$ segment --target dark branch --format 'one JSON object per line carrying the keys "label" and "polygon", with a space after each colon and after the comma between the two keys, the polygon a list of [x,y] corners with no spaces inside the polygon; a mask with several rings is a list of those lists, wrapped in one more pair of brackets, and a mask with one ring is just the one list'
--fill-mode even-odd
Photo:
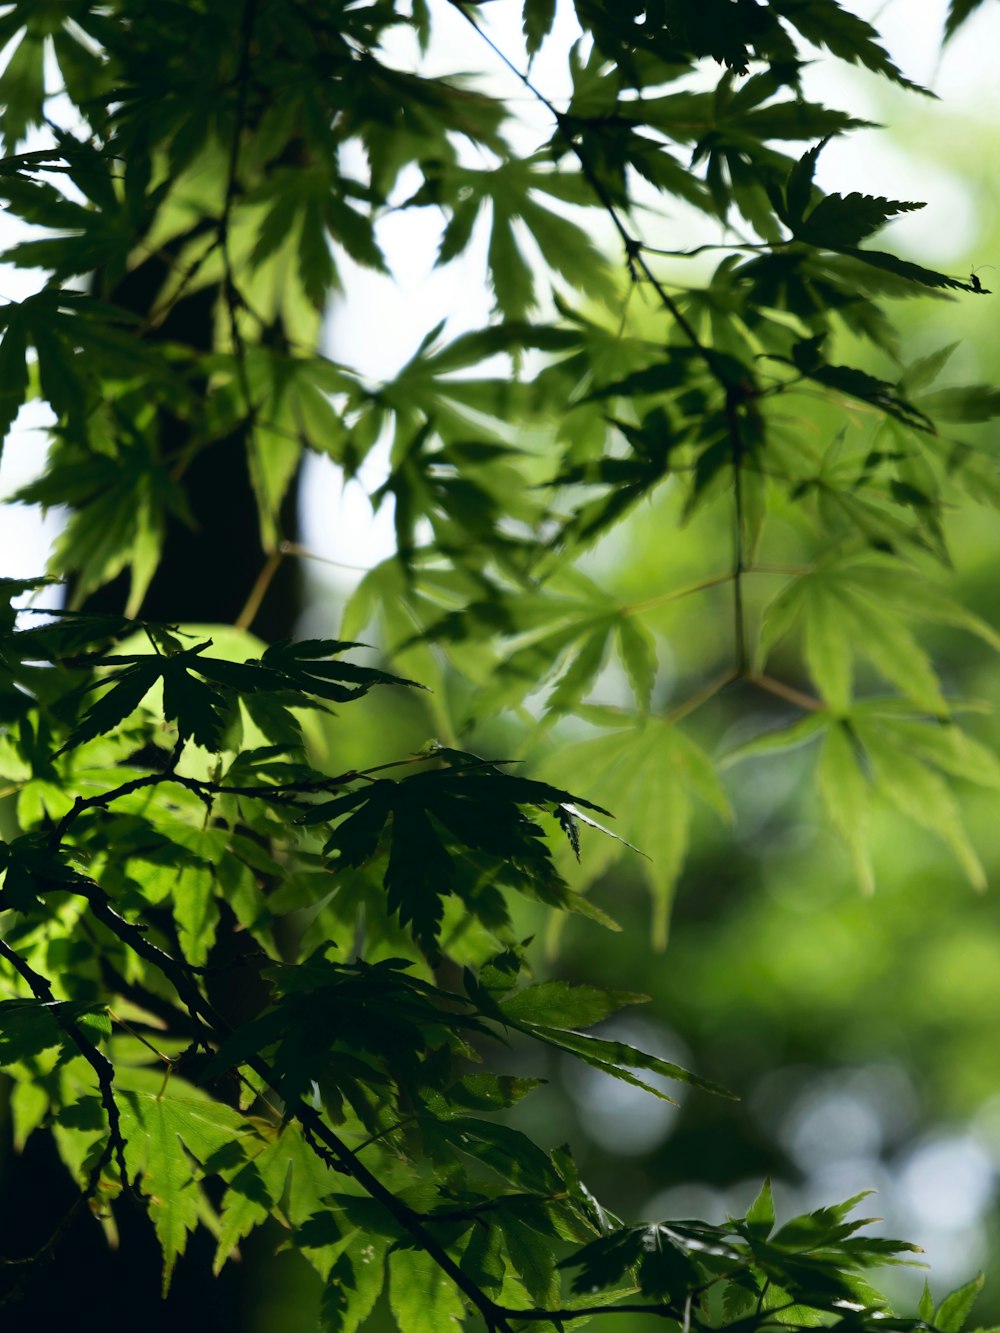
{"label": "dark branch", "polygon": [[48,980],[32,968],[25,959],[0,938],[0,956],[14,967],[28,985],[36,999],[48,1006],[55,1020],[95,1072],[109,1127],[109,1148],[113,1149],[120,1170],[123,1187],[128,1185],[128,1174],[124,1152],[125,1142],[121,1129],[120,1116],[113,1089],[114,1066],[56,1000]]}

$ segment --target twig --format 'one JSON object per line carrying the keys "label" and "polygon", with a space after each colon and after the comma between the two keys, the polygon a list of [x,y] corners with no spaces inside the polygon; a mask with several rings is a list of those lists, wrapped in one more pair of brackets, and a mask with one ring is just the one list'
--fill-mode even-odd
{"label": "twig", "polygon": [[282,553],[343,569],[364,574],[371,573],[373,567],[351,564],[322,556],[299,543],[287,541],[281,543],[280,549]]}
{"label": "twig", "polygon": [[628,605],[624,610],[631,614],[682,599],[694,594],[731,582],[733,575],[732,570],[722,574],[710,577],[688,586],[665,593],[656,595]]}
{"label": "twig", "polygon": [[738,678],[738,672],[731,668],[714,678],[667,714],[663,720],[668,725],[678,722],[692,713],[703,704],[720,692],[726,686]]}
{"label": "twig", "polygon": [[56,1001],[47,978],[36,972],[25,959],[0,938],[0,956],[18,972],[28,985],[36,999],[46,1005],[54,1018],[95,1073],[109,1126],[109,1148],[113,1149],[120,1170],[123,1187],[128,1186],[128,1175],[124,1151],[126,1142],[122,1133],[119,1111],[113,1091],[114,1066],[82,1030],[76,1022],[64,1012],[61,1003]]}
{"label": "twig", "polygon": [[[286,1107],[286,1113],[298,1121],[311,1146],[322,1145],[321,1157],[331,1168],[348,1174],[395,1219],[453,1281],[496,1333],[512,1333],[507,1317],[461,1269],[428,1230],[422,1218],[378,1180],[349,1147],[325,1124],[317,1110],[299,1101]],[[142,928],[123,919],[109,896],[96,882],[77,879],[68,890],[85,898],[95,918],[136,954],[152,963],[166,978],[201,1030],[200,1045],[220,1044],[232,1033],[229,1025],[202,993],[190,967],[152,942]],[[107,1084],[109,1119],[125,1178],[120,1127],[105,1067],[113,1076],[113,1068],[82,1034],[71,1034],[98,1073],[103,1093]],[[48,982],[37,974],[0,939],[0,955],[14,963],[38,997],[52,1000]],[[254,1054],[244,1064],[280,1096],[280,1080],[264,1058]],[[78,801],[59,825],[67,827],[96,800]],[[160,780],[178,781],[177,774],[149,775]],[[84,1045],[91,1046],[97,1062],[88,1055]]]}
{"label": "twig", "polygon": [[552,1310],[536,1309],[525,1310],[505,1307],[499,1307],[497,1312],[509,1318],[529,1322],[543,1322],[566,1321],[602,1315],[637,1314],[668,1319],[680,1322],[683,1316],[677,1308],[666,1304],[658,1305],[635,1302],[608,1306],[599,1305],[575,1308],[565,1308]]}
{"label": "twig", "polygon": [[747,676],[749,682],[768,692],[784,699],[805,711],[824,711],[826,706],[820,699],[816,698],[765,674],[754,673]]}
{"label": "twig", "polygon": [[253,622],[270,585],[282,561],[288,543],[282,543],[280,547],[269,554],[240,613],[234,622],[235,628],[248,629]]}
{"label": "twig", "polygon": [[744,250],[756,252],[774,250],[778,245],[785,246],[789,243],[784,241],[776,243],[768,242],[756,243],[733,241],[717,243],[706,243],[687,250],[675,250],[659,248],[642,242],[642,252],[664,257],[688,258],[697,256],[704,252],[720,250]]}
{"label": "twig", "polygon": [[[512,1333],[506,1319],[494,1304],[458,1266],[443,1247],[428,1231],[421,1217],[383,1185],[340,1138],[323,1121],[319,1113],[303,1102],[286,1106],[286,1113],[296,1119],[315,1151],[317,1139],[325,1151],[317,1152],[331,1168],[349,1175],[386,1210],[456,1284],[498,1333]],[[202,994],[186,965],[152,943],[141,930],[126,921],[116,912],[110,899],[97,884],[83,886],[77,883],[73,890],[86,898],[94,915],[131,949],[154,964],[165,976],[189,1011],[201,1021],[206,1036],[219,1045],[231,1032],[229,1025]],[[255,1054],[245,1061],[246,1066],[280,1096],[280,1080],[266,1060]]]}
{"label": "twig", "polygon": [[21,1298],[40,1264],[52,1254],[69,1230],[85,1203],[89,1202],[97,1193],[102,1173],[109,1163],[115,1149],[111,1138],[91,1169],[86,1184],[42,1245],[30,1255],[15,1259],[7,1257],[0,1259],[0,1265],[7,1267],[16,1267],[21,1270],[14,1284],[0,1299],[0,1307],[13,1304]]}
{"label": "twig", "polygon": [[734,635],[737,674],[742,675],[746,673],[748,662],[747,638],[743,591],[743,576],[746,566],[746,552],[745,511],[742,474],[743,448],[742,437],[735,414],[735,408],[731,408],[727,397],[727,417],[729,421],[734,489],[735,531],[733,575],[733,601]]}

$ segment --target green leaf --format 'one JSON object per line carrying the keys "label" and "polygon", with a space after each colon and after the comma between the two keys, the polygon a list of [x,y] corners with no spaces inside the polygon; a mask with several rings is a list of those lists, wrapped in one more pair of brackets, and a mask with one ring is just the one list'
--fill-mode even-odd
{"label": "green leaf", "polygon": [[751,1205],[747,1212],[745,1220],[748,1229],[753,1235],[762,1239],[766,1239],[773,1229],[775,1221],[775,1213],[770,1179],[763,1183],[760,1191]]}
{"label": "green leaf", "polygon": [[482,201],[475,197],[456,204],[442,234],[436,262],[439,267],[449,263],[468,248],[476,221],[482,208]]}
{"label": "green leaf", "polygon": [[807,596],[805,604],[805,654],[811,676],[824,699],[835,712],[843,713],[849,708],[852,691],[852,655],[843,649],[851,623],[841,601],[834,597],[824,596],[820,587],[815,596]]}
{"label": "green leaf", "polygon": [[937,420],[965,422],[986,422],[1000,416],[1000,390],[989,384],[974,384],[938,390],[923,396],[920,401],[921,410],[926,411],[930,417]]}
{"label": "green leaf", "polygon": [[8,844],[0,840],[0,869],[4,870],[3,891],[4,906],[17,911],[29,912],[38,906],[39,895],[55,890],[72,890],[77,886],[86,886],[88,882],[71,863],[72,857],[71,849],[53,843],[51,838],[44,833],[30,833],[21,835]]}
{"label": "green leaf", "polygon": [[284,1134],[276,1133],[261,1141],[256,1151],[251,1150],[247,1159],[229,1176],[222,1206],[213,1271],[217,1274],[241,1240],[259,1226],[282,1201],[289,1175],[289,1139],[296,1131],[290,1127]]}
{"label": "green leaf", "polygon": [[891,733],[868,717],[855,719],[853,725],[871,760],[877,785],[900,811],[922,826],[934,832],[948,844],[974,887],[981,890],[987,886],[985,872],[964,830],[956,803],[943,780],[912,755],[894,744]]}
{"label": "green leaf", "polygon": [[902,86],[920,92],[926,91],[904,77],[878,41],[876,31],[867,21],[843,7],[835,0],[773,0],[772,8],[797,28],[801,35],[816,46],[825,47],[841,59],[860,64]]}
{"label": "green leaf", "polygon": [[13,52],[8,58],[0,80],[0,102],[4,106],[0,118],[0,126],[7,149],[13,148],[26,134],[29,129],[42,123],[45,96],[43,31],[25,30]]}
{"label": "green leaf", "polygon": [[558,1305],[560,1288],[555,1259],[547,1240],[515,1218],[506,1213],[500,1213],[499,1222],[511,1266],[521,1277],[533,1301],[543,1308]]}
{"label": "green leaf", "polygon": [[667,1226],[654,1225],[646,1229],[644,1240],[644,1253],[639,1264],[640,1287],[644,1295],[663,1301],[672,1299],[678,1301],[686,1299],[687,1295],[700,1282],[701,1274],[679,1242],[680,1237]]}
{"label": "green leaf", "polygon": [[847,725],[834,721],[826,730],[818,770],[819,789],[828,816],[848,847],[859,884],[864,892],[871,893],[875,887],[868,847],[868,818],[871,794],[869,783],[862,769],[862,761],[857,742]]}
{"label": "green leaf", "polygon": [[560,1267],[580,1267],[581,1271],[573,1280],[573,1292],[580,1293],[610,1286],[633,1276],[634,1271],[645,1251],[645,1235],[643,1227],[632,1227],[612,1232],[591,1242],[560,1263]]}
{"label": "green leaf", "polygon": [[32,1062],[34,1057],[61,1045],[67,1055],[77,1054],[77,1047],[72,1037],[62,1024],[72,1024],[95,1043],[110,1035],[110,1020],[104,1006],[64,1001],[59,1002],[19,999],[0,1001],[0,1068]]}
{"label": "green leaf", "polygon": [[825,196],[795,229],[796,237],[813,245],[833,248],[856,247],[860,242],[881,228],[892,216],[926,207],[923,203],[896,201],[853,192],[845,196],[836,193]]}
{"label": "green leaf", "polygon": [[807,744],[826,730],[830,723],[830,717],[828,713],[816,711],[808,714],[788,727],[779,727],[764,732],[737,746],[725,754],[720,767],[727,768],[747,758],[795,749]]}
{"label": "green leaf", "polygon": [[823,360],[819,350],[825,335],[818,336],[795,344],[792,349],[793,362],[803,375],[831,389],[862,401],[913,428],[933,433],[933,426],[925,414],[898,395],[893,385],[854,367],[830,365]]}
{"label": "green leaf", "polygon": [[400,1333],[428,1333],[432,1329],[445,1329],[462,1321],[466,1310],[453,1281],[428,1254],[412,1249],[396,1249],[389,1255],[390,1285],[390,1306]]}
{"label": "green leaf", "polygon": [[648,996],[619,991],[606,991],[588,986],[576,986],[557,981],[536,984],[504,997],[500,1002],[501,1009],[512,1021],[536,1023],[558,1028],[572,1028],[589,1027],[604,1020],[622,1007],[648,1001]]}
{"label": "green leaf", "polygon": [[465,1153],[497,1173],[503,1180],[517,1188],[540,1194],[559,1192],[561,1181],[547,1154],[522,1132],[505,1125],[465,1116],[454,1116],[439,1124],[440,1131]]}
{"label": "green leaf", "polygon": [[618,624],[618,636],[620,653],[640,709],[645,710],[649,708],[656,677],[657,664],[654,638],[632,615],[622,616]]}
{"label": "green leaf", "polygon": [[556,8],[556,0],[524,0],[523,9],[523,29],[529,58],[535,55],[552,29],[555,20]]}
{"label": "green leaf", "polygon": [[506,1267],[503,1251],[503,1232],[500,1226],[491,1224],[477,1224],[472,1227],[460,1261],[461,1270],[482,1290],[494,1298],[499,1296],[503,1283]]}
{"label": "green leaf", "polygon": [[0,351],[0,451],[11,426],[16,418],[27,393],[28,375],[26,363],[27,347],[27,332],[25,320],[16,308],[6,317]]}
{"label": "green leaf", "polygon": [[934,1326],[942,1333],[960,1333],[983,1286],[984,1278],[981,1272],[972,1280],[949,1294],[939,1305],[933,1320]]}
{"label": "green leaf", "polygon": [[534,282],[530,268],[518,244],[510,215],[494,202],[492,224],[487,256],[490,276],[498,312],[507,319],[523,320],[534,304]]}
{"label": "green leaf", "polygon": [[624,1043],[533,1023],[527,1022],[517,1025],[547,1044],[573,1053],[592,1066],[616,1078],[642,1088],[663,1100],[672,1101],[670,1097],[629,1073],[629,1069],[641,1069],[671,1080],[687,1084],[729,1099],[736,1097],[720,1085],[696,1075],[671,1062],[666,1061]]}
{"label": "green leaf", "polygon": [[527,197],[519,203],[519,216],[537,245],[547,266],[578,289],[597,299],[611,299],[615,290],[615,286],[607,270],[605,259],[583,228]]}
{"label": "green leaf", "polygon": [[406,926],[410,926],[421,947],[432,957],[438,950],[437,937],[444,913],[444,899],[453,892],[460,895],[473,912],[479,910],[468,876],[486,874],[553,903],[567,903],[565,884],[554,868],[540,828],[519,808],[523,805],[548,807],[576,806],[607,814],[601,807],[548,784],[505,774],[494,761],[438,746],[426,757],[442,759],[448,767],[417,773],[397,782],[383,778],[358,791],[315,806],[297,822],[309,824],[340,820],[323,849],[327,856],[337,852],[339,864],[358,866],[373,856],[387,830],[388,856],[384,878],[387,908]]}
{"label": "green leaf", "polygon": [[[327,1276],[321,1303],[321,1326],[325,1333],[356,1333],[368,1318],[384,1285],[388,1240],[374,1234],[357,1234],[357,1242],[338,1256]],[[417,1257],[413,1251],[394,1251],[390,1260],[393,1281],[390,1290],[390,1303],[401,1330],[429,1327],[406,1322],[413,1313],[413,1302],[422,1297],[436,1314],[441,1307],[438,1290],[426,1273],[412,1271],[415,1266],[404,1261],[405,1256]],[[408,1281],[413,1284],[408,1289],[414,1301],[404,1294],[397,1308],[396,1285],[403,1287]]]}
{"label": "green leaf", "polygon": [[951,0],[947,16],[945,21],[944,40],[947,41],[951,39],[971,16],[980,8],[985,0]]}
{"label": "green leaf", "polygon": [[[758,650],[762,666],[773,645],[801,618],[804,622],[805,654],[811,675],[823,697],[835,712],[844,713],[851,702],[855,655],[864,655],[884,677],[933,715],[944,716],[949,710],[930,660],[902,619],[905,614],[933,620],[955,616],[948,599],[897,561],[848,560],[831,562],[787,585],[764,611]],[[992,636],[990,628],[972,624],[972,630]]]}
{"label": "green leaf", "polygon": [[[557,781],[572,774],[581,787],[612,802],[619,815],[622,837],[632,842],[648,857],[639,868],[653,895],[654,913],[653,942],[660,948],[665,944],[670,900],[685,859],[695,795],[708,803],[724,818],[729,818],[728,802],[712,763],[701,749],[678,729],[653,719],[631,731],[613,731],[562,749],[547,760],[543,772]],[[587,881],[595,880],[620,853],[613,844],[591,840],[581,850],[582,871]]]}
{"label": "green leaf", "polygon": [[237,1142],[246,1131],[243,1117],[221,1103],[124,1091],[117,1093],[127,1164],[149,1204],[150,1213],[164,1256],[163,1295],[167,1293],[176,1259],[184,1252],[190,1232],[195,1228],[203,1212],[197,1169],[222,1148]]}
{"label": "green leaf", "polygon": [[903,278],[908,281],[931,289],[973,291],[971,283],[926,268],[913,262],[886,252],[867,249],[845,249],[843,253],[850,255],[853,260]]}
{"label": "green leaf", "polygon": [[925,1278],[919,1303],[917,1309],[917,1317],[927,1324],[933,1324],[934,1320],[934,1313],[935,1309],[928,1280]]}

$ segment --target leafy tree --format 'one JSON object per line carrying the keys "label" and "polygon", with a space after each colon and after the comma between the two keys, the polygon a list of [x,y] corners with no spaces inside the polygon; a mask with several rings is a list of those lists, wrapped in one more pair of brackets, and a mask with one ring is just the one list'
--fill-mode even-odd
{"label": "leafy tree", "polygon": [[[865,822],[876,796],[941,837],[976,886],[984,876],[949,784],[957,777],[996,789],[1000,764],[967,728],[913,626],[940,623],[1000,644],[993,629],[949,593],[945,512],[959,494],[996,505],[997,469],[970,429],[1000,412],[992,386],[940,384],[950,347],[904,365],[889,303],[920,292],[978,300],[982,282],[933,271],[869,243],[888,221],[923,204],[816,186],[823,146],[866,123],[806,97],[802,70],[814,47],[913,90],[868,25],[832,0],[577,3],[571,97],[561,106],[481,27],[478,6],[332,0],[213,0],[190,5],[12,4],[0,23],[10,54],[0,81],[0,196],[36,232],[5,259],[41,274],[37,292],[0,312],[0,426],[9,431],[26,397],[48,402],[55,420],[47,469],[14,498],[68,512],[49,576],[3,583],[0,767],[13,797],[3,847],[0,1036],[16,1142],[47,1128],[80,1194],[37,1255],[17,1255],[3,1300],[17,1300],[85,1205],[111,1232],[127,1201],[142,1200],[163,1250],[163,1292],[196,1227],[213,1233],[218,1269],[271,1216],[323,1280],[323,1327],[360,1328],[384,1288],[402,1333],[431,1333],[465,1317],[496,1332],[649,1312],[683,1325],[960,1331],[979,1283],[899,1317],[865,1274],[916,1247],[860,1233],[852,1199],[777,1226],[769,1185],[741,1219],[625,1224],[590,1193],[565,1145],[548,1151],[517,1127],[515,1109],[535,1085],[497,1060],[504,1041],[536,1043],[660,1096],[662,1077],[726,1096],[713,1081],[591,1028],[644,995],[530,976],[527,933],[572,912],[614,929],[607,907],[584,892],[618,856],[640,857],[661,945],[697,799],[727,815],[718,762],[692,725],[725,691],[754,690],[796,711],[792,721],[748,738],[724,759],[812,744],[820,799],[865,888],[875,879]],[[396,208],[441,215],[440,264],[483,250],[496,318],[458,337],[433,328],[393,380],[377,384],[319,351],[320,321],[347,261],[385,271],[378,221]],[[377,448],[390,449],[390,474],[371,500],[392,504],[398,552],[361,580],[337,638],[267,641],[249,632],[277,573],[303,552],[288,530],[289,497],[305,450],[330,456],[350,479]],[[260,545],[229,627],[158,598],[156,581],[211,522],[194,498],[197,475],[245,477]],[[527,157],[511,148],[512,101],[403,61],[400,30],[425,51],[445,18],[475,28],[487,58],[548,114],[551,138]],[[665,536],[663,565],[631,588],[606,586],[599,557],[616,526],[652,516]],[[660,202],[713,222],[723,240],[680,252],[664,247]],[[47,622],[19,616],[12,603],[55,576],[68,582],[68,605]],[[527,62],[551,39],[553,0],[523,2]],[[539,763],[524,773],[489,743],[514,718]],[[629,707],[597,702],[595,684],[613,660],[630,683]],[[682,528],[711,530],[710,567],[686,569]],[[700,638],[689,639],[680,612],[723,594]],[[680,282],[661,260],[716,257],[712,274]],[[589,231],[600,218],[618,235],[622,264],[604,259]],[[670,701],[660,670],[668,642],[689,690]],[[436,741],[385,755],[389,733],[419,726]],[[356,637],[377,624],[388,660],[373,666]],[[866,343],[882,360],[879,375],[855,365]],[[949,36],[978,6],[952,3]]]}

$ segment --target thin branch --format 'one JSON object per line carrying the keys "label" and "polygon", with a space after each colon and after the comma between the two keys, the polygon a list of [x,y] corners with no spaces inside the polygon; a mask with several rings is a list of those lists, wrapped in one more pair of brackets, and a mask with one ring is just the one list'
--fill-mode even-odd
{"label": "thin branch", "polygon": [[[312,1147],[318,1141],[325,1151],[318,1153],[331,1168],[349,1175],[392,1216],[450,1278],[477,1309],[495,1333],[512,1333],[506,1316],[460,1268],[424,1224],[423,1218],[389,1190],[358,1158],[342,1139],[329,1128],[315,1109],[301,1102],[286,1105],[286,1114],[296,1118]],[[128,922],[117,912],[111,899],[96,882],[75,880],[70,891],[85,898],[94,916],[132,951],[153,964],[169,981],[183,1004],[202,1029],[200,1045],[221,1044],[231,1033],[230,1026],[203,994],[189,966],[152,942],[143,928]],[[36,992],[51,997],[47,981],[32,970],[0,940],[0,956],[8,956]],[[247,1059],[244,1064],[280,1096],[280,1080],[270,1065],[259,1054]],[[70,823],[82,811],[83,803],[77,802],[69,814]],[[111,1135],[120,1134],[115,1106]],[[113,1068],[98,1051],[94,1054],[113,1072]],[[80,1033],[82,1043],[88,1040]]]}
{"label": "thin branch", "polygon": [[299,543],[284,541],[280,547],[281,553],[309,560],[358,573],[367,574],[372,571],[372,566],[363,566],[347,563],[322,556]]}
{"label": "thin branch", "polygon": [[747,568],[744,572],[748,574],[755,574],[785,576],[806,576],[814,573],[816,568],[815,564],[756,564]]}
{"label": "thin branch", "polygon": [[[433,750],[392,761],[388,761],[362,769],[351,769],[336,775],[318,777],[313,780],[267,785],[234,785],[178,774],[170,765],[163,771],[145,773],[110,790],[87,797],[78,796],[71,807],[49,834],[49,845],[55,849],[60,846],[76,819],[88,809],[105,809],[116,800],[140,790],[166,784],[176,784],[192,792],[204,800],[221,794],[295,804],[297,796],[327,792],[393,768],[426,763],[436,758]],[[472,763],[461,767],[478,767]]]}
{"label": "thin branch", "polygon": [[125,1143],[121,1127],[120,1115],[114,1094],[113,1083],[115,1071],[113,1065],[55,999],[48,979],[34,970],[27,961],[4,940],[0,938],[0,956],[18,972],[30,988],[35,998],[47,1006],[53,1017],[95,1073],[109,1128],[109,1145],[117,1160],[123,1187],[128,1185],[128,1175],[124,1151]]}
{"label": "thin branch", "polygon": [[13,1304],[22,1298],[29,1283],[36,1274],[41,1263],[51,1256],[69,1230],[84,1206],[96,1195],[103,1172],[110,1162],[115,1150],[111,1138],[91,1169],[84,1187],[41,1246],[30,1255],[15,1259],[7,1257],[0,1259],[2,1267],[16,1267],[21,1270],[16,1280],[9,1290],[0,1298],[0,1307]]}
{"label": "thin branch", "polygon": [[240,613],[234,622],[235,628],[248,629],[253,622],[270,585],[281,564],[287,544],[283,542],[279,548],[269,554]]}
{"label": "thin branch", "polygon": [[[181,301],[192,283],[213,253],[220,248],[221,238],[218,232],[199,256],[191,261],[181,273],[178,283],[169,297],[159,304],[154,304],[139,328],[139,333],[143,334],[161,325]],[[164,250],[141,247],[149,258],[158,258],[165,261],[170,268],[178,269],[177,263]]]}
{"label": "thin branch", "polygon": [[714,678],[667,714],[662,720],[667,724],[673,724],[688,716],[717,694],[729,684],[738,678],[737,670],[731,668]]}
{"label": "thin branch", "polygon": [[734,250],[742,250],[756,252],[766,252],[789,243],[781,242],[776,243],[768,242],[757,243],[732,241],[717,243],[706,243],[687,250],[674,250],[655,247],[643,242],[640,247],[644,253],[654,254],[658,256],[683,258],[694,257],[709,251],[725,250],[730,252]]}
{"label": "thin branch", "polygon": [[730,425],[734,495],[735,545],[733,571],[733,608],[736,667],[737,674],[742,675],[746,673],[748,662],[747,634],[743,590],[743,577],[746,567],[747,537],[742,471],[743,453],[742,437],[735,415],[735,409],[731,410],[727,402],[727,415]]}
{"label": "thin branch", "polygon": [[710,577],[688,586],[662,594],[655,595],[651,597],[629,605],[622,609],[632,614],[682,599],[692,595],[730,582],[733,577],[732,570],[722,574]]}
{"label": "thin branch", "polygon": [[669,1305],[654,1305],[635,1302],[611,1306],[599,1305],[575,1308],[564,1308],[551,1310],[539,1309],[524,1310],[498,1306],[498,1312],[509,1318],[530,1322],[543,1322],[566,1321],[602,1315],[635,1314],[664,1318],[680,1322],[684,1315],[677,1308]]}
{"label": "thin branch", "polygon": [[146,1038],[131,1024],[117,1014],[109,1007],[108,1012],[112,1022],[117,1024],[134,1039],[144,1046],[163,1063],[172,1068],[175,1064],[174,1059],[161,1051]]}
{"label": "thin branch", "polygon": [[[329,1128],[315,1109],[301,1102],[286,1105],[286,1114],[296,1119],[314,1150],[317,1139],[324,1151],[317,1153],[333,1169],[349,1175],[386,1210],[452,1280],[498,1333],[512,1333],[504,1314],[458,1266],[445,1249],[427,1229],[421,1216],[396,1196],[361,1162],[344,1141]],[[231,1033],[230,1026],[203,995],[186,965],[151,942],[141,930],[121,917],[104,891],[95,882],[85,886],[76,883],[73,890],[86,898],[94,915],[126,945],[159,969],[174,988],[182,1002],[203,1024],[205,1037],[220,1045]],[[252,1055],[244,1064],[280,1096],[280,1080],[268,1062],[258,1055]]]}
{"label": "thin branch", "polygon": [[825,711],[826,705],[819,698],[805,693],[776,679],[765,674],[754,673],[747,676],[748,681],[760,688],[793,704],[804,711]]}

